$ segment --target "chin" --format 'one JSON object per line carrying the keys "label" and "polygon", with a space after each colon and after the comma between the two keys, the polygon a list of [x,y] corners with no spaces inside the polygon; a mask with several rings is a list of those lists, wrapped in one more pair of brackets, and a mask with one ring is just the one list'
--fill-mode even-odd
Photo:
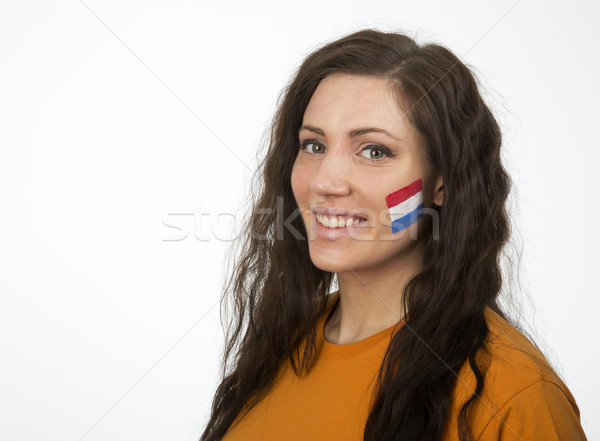
{"label": "chin", "polygon": [[337,274],[349,271],[348,267],[344,265],[334,264],[329,263],[329,262],[321,264],[321,263],[313,261],[314,265],[321,270],[324,271]]}
{"label": "chin", "polygon": [[362,266],[361,262],[357,262],[351,255],[346,254],[346,257],[335,256],[336,253],[331,253],[328,257],[327,253],[319,251],[320,252],[310,254],[313,264],[321,270],[333,273],[342,273],[350,271],[350,269],[355,270]]}

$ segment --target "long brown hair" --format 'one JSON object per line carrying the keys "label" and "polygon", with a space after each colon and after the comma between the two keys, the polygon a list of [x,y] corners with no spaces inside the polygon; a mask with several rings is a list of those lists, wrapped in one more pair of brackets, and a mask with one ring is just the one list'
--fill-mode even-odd
{"label": "long brown hair", "polygon": [[433,207],[439,220],[439,235],[430,234],[424,244],[424,267],[401,291],[408,320],[392,337],[377,377],[372,404],[365,428],[364,441],[439,440],[444,428],[458,369],[467,361],[476,377],[476,390],[459,412],[458,423],[460,440],[470,440],[468,411],[484,387],[485,369],[475,356],[484,350],[488,329],[483,311],[488,306],[505,318],[497,303],[502,283],[500,254],[511,233],[505,205],[512,183],[500,160],[501,136],[500,127],[479,93],[476,80],[468,68],[448,49],[438,44],[420,45],[404,34],[365,29],[330,42],[307,56],[282,94],[269,133],[268,149],[255,175],[250,209],[242,228],[243,236],[222,296],[221,311],[230,300],[235,317],[227,331],[222,364],[222,380],[215,393],[210,418],[200,441],[220,441],[243,408],[246,414],[269,391],[283,362],[289,357],[294,373],[300,377],[315,361],[316,322],[325,310],[327,296],[335,280],[334,274],[319,269],[311,263],[305,227],[291,189],[291,170],[299,149],[297,133],[309,100],[323,77],[338,72],[388,79],[405,107],[409,121],[423,136],[427,158],[444,179],[444,205]]}

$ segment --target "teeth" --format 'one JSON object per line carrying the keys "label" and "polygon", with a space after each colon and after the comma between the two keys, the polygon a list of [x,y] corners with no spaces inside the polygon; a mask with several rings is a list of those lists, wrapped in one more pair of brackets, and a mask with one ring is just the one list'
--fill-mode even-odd
{"label": "teeth", "polygon": [[316,215],[318,222],[328,227],[333,228],[345,227],[353,225],[365,219],[363,219],[351,216],[327,216],[318,214]]}

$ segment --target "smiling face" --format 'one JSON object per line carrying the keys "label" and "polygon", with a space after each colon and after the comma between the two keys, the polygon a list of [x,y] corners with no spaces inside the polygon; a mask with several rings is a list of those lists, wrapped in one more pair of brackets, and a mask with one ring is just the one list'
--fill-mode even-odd
{"label": "smiling face", "polygon": [[[426,158],[421,137],[416,129],[411,125],[396,101],[389,82],[385,79],[336,73],[322,80],[308,103],[298,135],[300,147],[291,174],[292,189],[308,233],[310,255],[314,265],[323,270],[338,273],[371,269],[390,270],[399,264],[415,264],[420,246],[414,238],[425,219],[416,220],[398,232],[392,233],[392,221],[401,211],[415,207],[421,197],[425,207],[442,204],[441,177],[435,175]],[[315,212],[334,208],[367,219],[349,228],[332,228],[321,225]],[[401,189],[414,190],[420,178],[423,191],[396,209],[392,219],[388,204],[390,200],[400,201],[414,193],[397,192]],[[385,199],[394,192],[394,197]]]}

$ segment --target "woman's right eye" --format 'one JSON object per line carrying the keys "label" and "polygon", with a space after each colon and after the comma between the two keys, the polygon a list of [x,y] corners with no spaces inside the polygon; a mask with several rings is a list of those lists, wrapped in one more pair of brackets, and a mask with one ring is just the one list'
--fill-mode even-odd
{"label": "woman's right eye", "polygon": [[309,152],[307,153],[320,153],[324,148],[321,144],[316,142],[312,140],[308,140],[301,144],[300,148]]}

